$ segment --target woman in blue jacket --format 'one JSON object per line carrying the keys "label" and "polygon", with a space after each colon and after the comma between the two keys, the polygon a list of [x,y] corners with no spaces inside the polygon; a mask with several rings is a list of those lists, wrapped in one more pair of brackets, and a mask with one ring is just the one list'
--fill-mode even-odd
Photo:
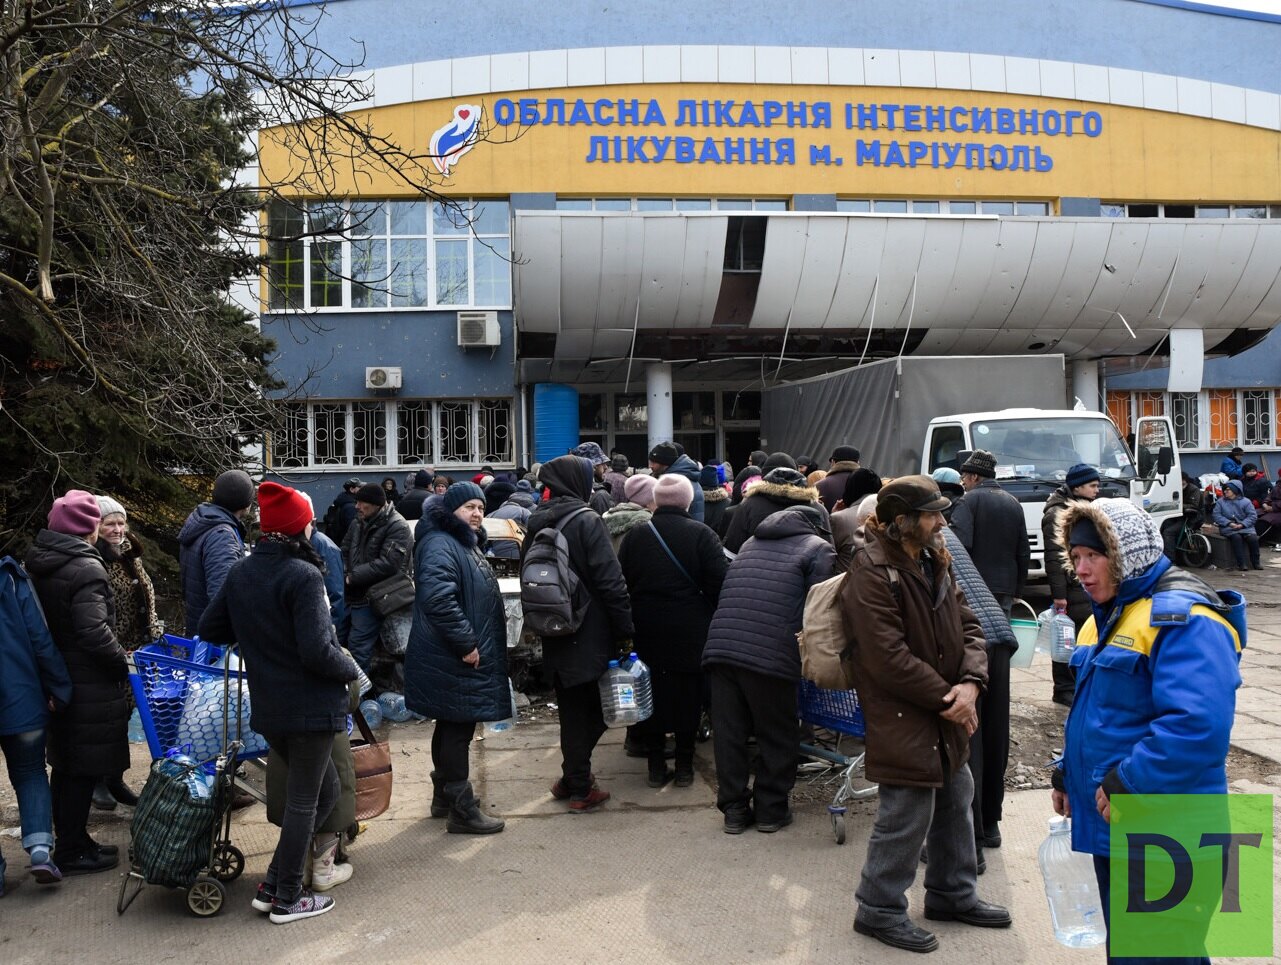
{"label": "woman in blue jacket", "polygon": [[1238,570],[1248,571],[1247,560],[1254,570],[1261,570],[1259,540],[1256,533],[1257,511],[1251,501],[1243,496],[1243,484],[1236,480],[1230,480],[1225,484],[1223,497],[1216,502],[1212,511],[1212,520],[1231,546]]}
{"label": "woman in blue jacket", "polygon": [[[1063,762],[1052,774],[1054,811],[1072,818],[1072,849],[1093,855],[1105,919],[1109,916],[1111,795],[1119,794],[1226,795],[1226,762],[1240,676],[1238,665],[1244,640],[1244,602],[1231,592],[1218,593],[1165,558],[1162,537],[1151,516],[1123,498],[1070,503],[1062,515],[1059,532],[1079,580],[1092,600],[1093,616],[1082,627],[1071,662],[1076,674],[1076,697],[1067,719]],[[1209,961],[1197,956],[1160,961]]]}
{"label": "woman in blue jacket", "polygon": [[[0,744],[11,783],[17,796],[21,822],[22,845],[31,857],[31,874],[41,884],[57,883],[63,877],[49,856],[53,846],[51,793],[45,767],[46,726],[50,711],[58,711],[71,701],[72,686],[66,665],[51,636],[27,574],[13,557],[0,559]],[[4,858],[0,854],[0,897],[4,892]]]}
{"label": "woman in blue jacket", "polygon": [[452,484],[439,502],[426,504],[416,530],[415,561],[416,595],[411,632],[405,658],[405,696],[408,709],[435,720],[432,742],[433,780],[432,817],[448,817],[447,832],[485,835],[501,832],[506,822],[483,813],[469,781],[468,752],[478,722],[502,720],[511,716],[511,694],[506,665],[506,615],[497,580],[484,556],[482,547],[485,494],[475,482],[463,481]]}

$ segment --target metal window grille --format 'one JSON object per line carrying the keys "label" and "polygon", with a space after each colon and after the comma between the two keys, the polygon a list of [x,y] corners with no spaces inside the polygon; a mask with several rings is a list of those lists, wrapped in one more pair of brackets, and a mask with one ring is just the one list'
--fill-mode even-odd
{"label": "metal window grille", "polygon": [[478,427],[477,436],[479,456],[478,461],[483,463],[506,462],[512,461],[511,415],[509,400],[481,400],[477,403],[478,415],[476,422]]}
{"label": "metal window grille", "polygon": [[437,460],[438,464],[461,464],[471,462],[474,449],[472,444],[473,430],[473,404],[469,401],[446,401],[437,403],[438,416],[437,449],[438,455]]}
{"label": "metal window grille", "polygon": [[352,404],[352,463],[363,466],[387,464],[386,404],[381,402],[363,402]]}
{"label": "metal window grille", "polygon": [[1273,439],[1273,415],[1272,394],[1270,390],[1247,390],[1242,392],[1242,412],[1244,424],[1244,435],[1243,446],[1271,446]]}
{"label": "metal window grille", "polygon": [[1182,449],[1199,447],[1199,395],[1195,393],[1171,393],[1171,407],[1177,446]]}
{"label": "metal window grille", "polygon": [[397,402],[397,432],[398,454],[402,464],[413,461],[431,464],[435,461],[432,449],[432,404],[426,401],[417,400]]}
{"label": "metal window grille", "polygon": [[302,468],[308,464],[309,433],[308,428],[308,413],[306,404],[287,404],[284,409],[284,420],[282,430],[272,434],[271,464],[275,468]]}
{"label": "metal window grille", "polygon": [[1237,394],[1235,390],[1227,389],[1217,389],[1208,391],[1210,442],[1211,448],[1229,448],[1238,444],[1239,421],[1238,416]]}
{"label": "metal window grille", "polygon": [[346,403],[317,403],[312,406],[313,428],[312,436],[313,450],[313,463],[317,465],[345,465],[349,463],[347,450],[348,434],[347,416],[348,408]]}

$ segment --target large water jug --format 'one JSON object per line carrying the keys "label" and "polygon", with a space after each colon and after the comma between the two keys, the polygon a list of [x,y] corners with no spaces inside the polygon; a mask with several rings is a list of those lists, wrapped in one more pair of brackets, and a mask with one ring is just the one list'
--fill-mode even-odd
{"label": "large water jug", "polygon": [[639,717],[639,721],[645,721],[653,715],[652,670],[641,660],[636,652],[630,652],[625,668],[633,677],[635,681],[635,693]]}
{"label": "large water jug", "polygon": [[378,700],[372,699],[366,699],[361,702],[358,709],[371,729],[376,729],[382,725],[383,717],[381,706]]}
{"label": "large water jug", "polygon": [[384,720],[394,723],[406,722],[414,715],[407,709],[403,695],[392,691],[385,691],[379,696],[378,700]]}
{"label": "large water jug", "polygon": [[604,720],[607,726],[613,728],[630,726],[640,721],[639,711],[636,699],[635,679],[629,671],[621,668],[617,660],[611,660],[606,672],[599,680],[599,689]]}
{"label": "large water jug", "polygon": [[1070,819],[1054,816],[1049,823],[1049,834],[1040,847],[1039,858],[1056,939],[1065,946],[1077,948],[1098,946],[1106,941],[1106,927],[1091,855],[1071,850]]}
{"label": "large water jug", "polygon": [[1075,645],[1075,627],[1070,617],[1063,613],[1056,612],[1052,607],[1038,615],[1039,626],[1036,649],[1049,653],[1054,662],[1065,663],[1069,661]]}

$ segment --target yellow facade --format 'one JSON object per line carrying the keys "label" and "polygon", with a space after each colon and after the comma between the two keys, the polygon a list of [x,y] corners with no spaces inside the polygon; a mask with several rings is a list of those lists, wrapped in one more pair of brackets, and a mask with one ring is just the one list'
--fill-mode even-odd
{"label": "yellow facade", "polygon": [[[448,179],[431,182],[434,190],[457,196],[499,196],[529,192],[554,192],[561,196],[705,196],[786,197],[800,193],[849,197],[996,198],[1048,199],[1091,196],[1105,201],[1262,202],[1281,200],[1281,133],[1227,122],[1144,109],[1050,98],[967,91],[864,87],[703,84],[657,84],[590,87],[480,95],[375,108],[353,116],[410,150],[426,153],[433,132],[450,121],[457,103],[483,104],[488,135],[460,160]],[[927,131],[847,129],[846,104],[919,105],[923,107],[1096,113],[1103,119],[1099,136]],[[795,139],[795,164],[587,162],[593,137],[630,137],[744,138]],[[966,169],[964,147],[953,167],[857,165],[855,141],[906,142],[1022,146],[1039,149],[1054,160],[1049,171]],[[570,109],[576,101],[640,101],[642,117],[651,98],[659,103],[666,122],[663,126],[495,125],[495,106],[502,98],[518,103],[521,99],[563,100]],[[679,101],[830,103],[832,127],[729,127],[676,125]],[[327,193],[334,195],[406,196],[406,183],[368,157],[352,162],[331,154]],[[303,170],[278,128],[261,134],[261,177],[268,183],[292,182]],[[811,163],[811,147],[828,147],[841,164]]]}

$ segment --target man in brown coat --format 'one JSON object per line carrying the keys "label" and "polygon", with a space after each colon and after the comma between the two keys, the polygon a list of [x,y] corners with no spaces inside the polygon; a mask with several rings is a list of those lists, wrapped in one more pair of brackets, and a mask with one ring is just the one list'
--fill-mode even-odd
{"label": "man in brown coat", "polygon": [[971,813],[974,788],[968,765],[969,738],[977,726],[976,700],[987,683],[987,652],[979,624],[951,577],[948,554],[942,540],[943,514],[950,503],[929,476],[910,476],[894,480],[880,490],[875,517],[866,522],[866,545],[856,553],[842,592],[844,623],[853,645],[855,680],[867,727],[866,776],[880,784],[879,808],[857,892],[856,931],[898,948],[927,953],[939,947],[936,937],[908,918],[906,892],[914,881],[922,844],[928,844],[929,859],[925,879],[925,917],[985,927],[1007,927],[1012,923],[1007,909],[980,900],[977,894],[977,857]]}

